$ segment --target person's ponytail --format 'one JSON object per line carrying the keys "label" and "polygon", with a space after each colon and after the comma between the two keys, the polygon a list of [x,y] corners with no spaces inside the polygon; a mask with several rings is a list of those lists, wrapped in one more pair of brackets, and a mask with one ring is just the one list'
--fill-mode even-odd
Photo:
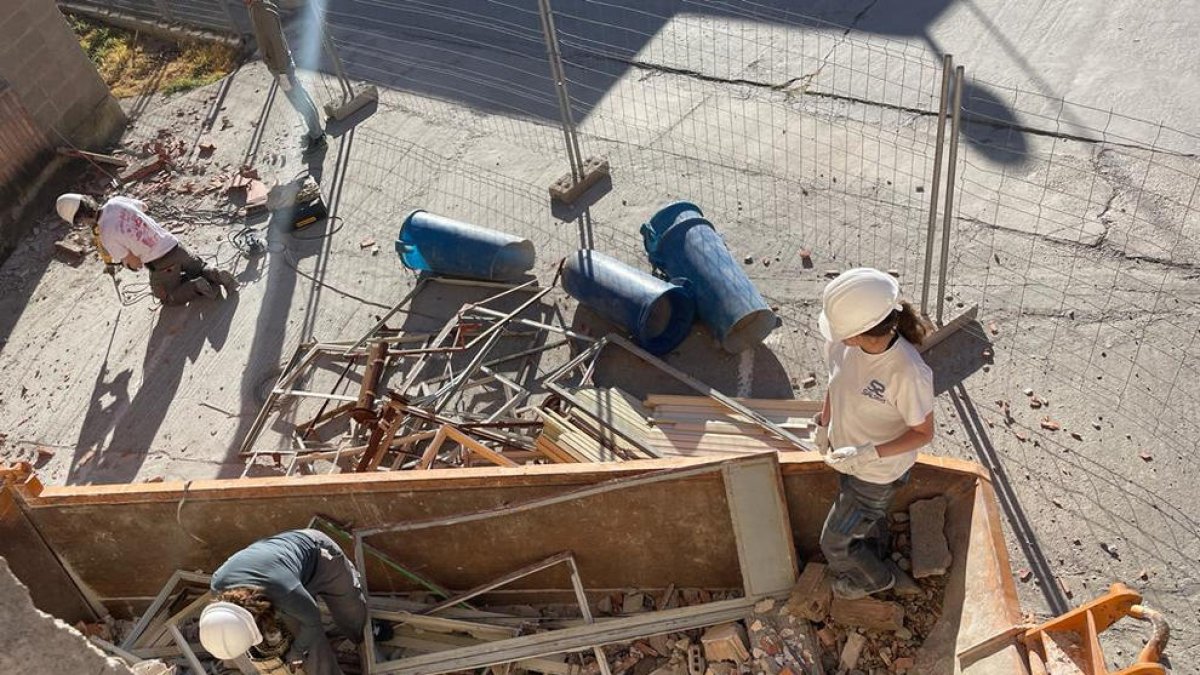
{"label": "person's ponytail", "polygon": [[928,335],[933,332],[933,326],[929,321],[920,315],[910,303],[905,301],[901,303],[901,309],[895,312],[897,323],[897,329],[904,338],[915,346],[920,346]]}
{"label": "person's ponytail", "polygon": [[902,301],[900,309],[894,310],[883,320],[863,333],[872,336],[882,336],[895,330],[914,346],[920,346],[926,337],[934,331],[931,323],[920,315],[909,302]]}

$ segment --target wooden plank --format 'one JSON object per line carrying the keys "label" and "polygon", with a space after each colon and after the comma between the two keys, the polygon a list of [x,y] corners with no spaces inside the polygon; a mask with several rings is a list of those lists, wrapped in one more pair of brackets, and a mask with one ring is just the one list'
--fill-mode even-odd
{"label": "wooden plank", "polygon": [[[780,412],[803,413],[820,411],[823,401],[806,399],[767,399],[734,397],[733,400],[747,407],[760,412]],[[707,397],[686,395],[652,394],[646,397],[644,404],[648,407],[655,408],[662,406],[680,406],[678,407],[725,409],[719,403]]]}
{"label": "wooden plank", "polygon": [[587,649],[596,646],[712,625],[742,618],[749,614],[758,598],[742,598],[656,612],[651,612],[600,623],[540,633],[432,654],[376,664],[372,673],[403,673],[409,675],[427,675],[473,669],[517,661],[522,659]]}
{"label": "wooden plank", "polygon": [[485,446],[452,426],[445,425],[441,428],[445,429],[446,437],[458,443],[471,452],[499,466],[507,466],[514,467],[519,465],[510,459]]}
{"label": "wooden plank", "polygon": [[495,625],[401,611],[372,610],[371,614],[374,618],[406,624],[422,630],[440,633],[462,633],[481,640],[495,640],[515,637],[520,634],[520,628],[513,626],[499,626]]}

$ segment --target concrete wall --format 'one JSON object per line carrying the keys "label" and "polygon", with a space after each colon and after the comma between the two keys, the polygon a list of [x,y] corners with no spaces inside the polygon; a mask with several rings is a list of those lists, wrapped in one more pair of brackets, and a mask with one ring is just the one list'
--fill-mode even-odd
{"label": "concrete wall", "polygon": [[53,0],[4,0],[4,11],[0,13],[0,76],[10,84],[38,126],[54,144],[63,144],[62,136],[81,148],[105,143],[124,126],[125,118],[119,106],[79,45],[77,38]]}

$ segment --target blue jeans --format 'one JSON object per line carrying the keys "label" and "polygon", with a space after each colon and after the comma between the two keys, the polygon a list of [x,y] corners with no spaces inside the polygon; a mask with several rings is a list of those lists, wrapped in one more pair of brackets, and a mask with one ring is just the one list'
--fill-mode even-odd
{"label": "blue jeans", "polygon": [[830,570],[835,576],[848,578],[855,586],[864,589],[876,589],[887,585],[893,574],[887,561],[889,551],[887,513],[896,491],[908,481],[908,474],[889,484],[871,483],[846,474],[840,474],[840,489],[823,527],[820,544]]}
{"label": "blue jeans", "polygon": [[292,106],[302,117],[307,127],[307,134],[309,138],[314,140],[321,137],[324,133],[319,112],[311,97],[303,87],[292,71],[286,74],[277,76],[280,89],[282,89]]}

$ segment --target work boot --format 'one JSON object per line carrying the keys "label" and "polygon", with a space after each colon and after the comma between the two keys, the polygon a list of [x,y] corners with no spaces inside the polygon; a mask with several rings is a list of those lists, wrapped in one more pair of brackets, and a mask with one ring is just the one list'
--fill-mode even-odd
{"label": "work boot", "polygon": [[835,578],[832,583],[832,587],[833,595],[844,600],[856,600],[891,589],[895,584],[895,576],[890,574],[887,582],[879,587],[870,589],[861,587],[845,576]]}
{"label": "work boot", "polygon": [[223,286],[227,295],[237,292],[239,285],[236,279],[229,271],[223,270],[219,270],[217,273],[218,283]]}
{"label": "work boot", "polygon": [[327,147],[327,134],[323,134],[316,138],[309,138],[304,149],[303,154],[309,154]]}

